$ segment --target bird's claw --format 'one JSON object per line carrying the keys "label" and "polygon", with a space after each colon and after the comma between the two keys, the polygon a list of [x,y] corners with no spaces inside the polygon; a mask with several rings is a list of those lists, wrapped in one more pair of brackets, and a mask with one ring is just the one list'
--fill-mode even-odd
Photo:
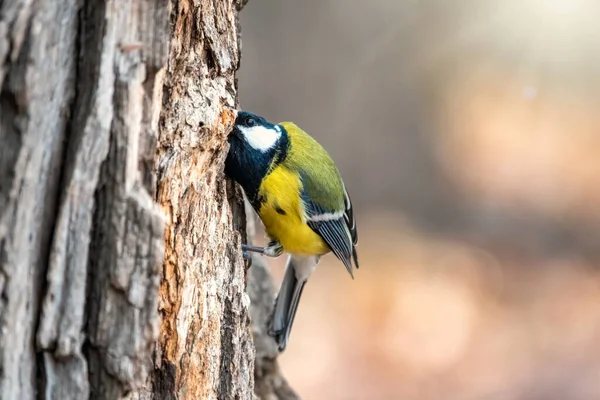
{"label": "bird's claw", "polygon": [[264,250],[263,255],[275,258],[280,256],[283,252],[283,248],[279,242],[271,242]]}
{"label": "bird's claw", "polygon": [[242,250],[242,255],[245,262],[246,268],[247,269],[248,269],[252,266],[253,260],[246,250]]}
{"label": "bird's claw", "polygon": [[254,252],[258,253],[265,256],[275,258],[280,256],[283,252],[283,248],[280,243],[276,241],[272,241],[265,247],[261,247],[244,244],[241,245],[243,253]]}

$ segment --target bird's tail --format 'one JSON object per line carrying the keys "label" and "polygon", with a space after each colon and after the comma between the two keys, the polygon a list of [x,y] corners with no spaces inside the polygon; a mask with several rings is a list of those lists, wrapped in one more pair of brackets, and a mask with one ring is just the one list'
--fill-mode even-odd
{"label": "bird's tail", "polygon": [[279,292],[276,299],[273,313],[271,318],[270,329],[270,333],[276,340],[280,352],[284,351],[288,342],[291,329],[303,289],[307,281],[306,279],[302,280],[297,280],[293,256],[289,257],[284,276]]}

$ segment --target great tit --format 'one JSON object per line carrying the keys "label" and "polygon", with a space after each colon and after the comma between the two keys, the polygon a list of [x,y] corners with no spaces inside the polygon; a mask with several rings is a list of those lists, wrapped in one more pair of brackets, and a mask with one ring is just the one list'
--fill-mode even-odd
{"label": "great tit", "polygon": [[239,111],[228,139],[230,146],[225,165],[225,173],[241,185],[249,201],[263,222],[270,243],[264,248],[242,244],[242,250],[257,252],[270,257],[277,257],[284,252],[289,253],[284,277],[275,301],[274,310],[269,323],[269,334],[275,338],[280,352],[285,350],[299,302],[304,286],[323,255],[333,252],[342,262],[353,279],[352,259],[358,269],[356,246],[358,238],[351,200],[335,164],[324,148],[296,125],[290,122],[272,123],[261,117],[245,111]]}

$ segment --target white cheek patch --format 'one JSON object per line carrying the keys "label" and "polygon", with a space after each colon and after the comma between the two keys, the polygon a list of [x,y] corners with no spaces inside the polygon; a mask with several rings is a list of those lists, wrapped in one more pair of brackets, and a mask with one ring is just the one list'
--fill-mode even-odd
{"label": "white cheek patch", "polygon": [[270,129],[263,126],[255,126],[253,127],[238,127],[244,136],[249,145],[255,149],[265,152],[273,147],[281,136],[280,130]]}

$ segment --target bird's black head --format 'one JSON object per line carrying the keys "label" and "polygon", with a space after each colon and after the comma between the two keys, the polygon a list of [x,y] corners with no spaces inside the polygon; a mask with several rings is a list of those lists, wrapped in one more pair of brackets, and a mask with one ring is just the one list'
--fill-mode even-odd
{"label": "bird's black head", "polygon": [[240,110],[237,115],[233,129],[228,138],[230,147],[225,164],[225,173],[241,185],[250,201],[255,202],[261,182],[268,172],[273,163],[277,164],[283,161],[287,154],[289,143],[287,132],[281,125],[270,123],[262,117]]}

